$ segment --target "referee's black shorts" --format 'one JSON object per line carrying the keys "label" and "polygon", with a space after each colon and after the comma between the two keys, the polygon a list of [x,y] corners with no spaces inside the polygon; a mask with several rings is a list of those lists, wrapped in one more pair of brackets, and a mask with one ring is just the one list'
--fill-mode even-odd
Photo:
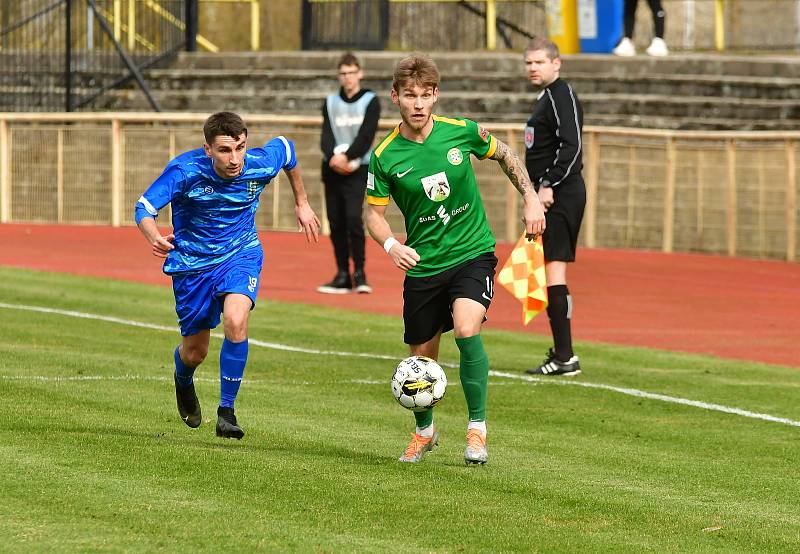
{"label": "referee's black shorts", "polygon": [[493,294],[495,271],[498,261],[493,252],[480,255],[442,272],[428,277],[405,276],[403,294],[404,302],[403,313],[405,330],[404,335],[404,343],[412,345],[422,344],[433,338],[440,329],[444,333],[453,329],[452,304],[458,298],[468,298],[480,303],[488,310]]}
{"label": "referee's black shorts", "polygon": [[543,235],[543,241],[544,257],[546,261],[558,261],[571,262],[575,261],[577,242],[586,203],[586,189],[582,177],[576,177],[569,180],[562,182],[553,188],[554,198],[554,203],[545,214],[546,220],[546,228]]}

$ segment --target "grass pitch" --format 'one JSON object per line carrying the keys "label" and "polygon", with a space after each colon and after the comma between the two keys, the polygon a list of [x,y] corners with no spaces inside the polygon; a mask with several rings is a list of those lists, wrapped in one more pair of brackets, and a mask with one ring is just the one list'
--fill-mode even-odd
{"label": "grass pitch", "polygon": [[[308,349],[298,352],[251,345],[249,363],[236,408],[246,436],[239,442],[214,437],[220,339],[212,338],[210,355],[195,377],[205,423],[195,431],[182,424],[175,408],[171,354],[180,337],[176,331],[0,306],[0,551],[209,551],[640,552],[787,552],[800,550],[798,462],[800,450],[799,376],[797,369],[632,348],[578,344],[585,372],[577,378],[539,382],[492,375],[489,392],[489,465],[465,468],[463,460],[466,409],[456,369],[447,369],[451,385],[435,416],[443,441],[420,465],[397,463],[413,429],[413,416],[394,402],[388,385],[395,362],[406,355],[400,319],[261,300],[251,319],[251,339]],[[0,304],[75,311],[175,329],[172,293],[166,288],[0,268]],[[494,372],[516,374],[539,359],[547,346],[543,337],[486,329],[484,338]],[[736,408],[789,420],[774,422],[596,388],[580,387],[573,383],[602,384]],[[451,335],[443,340],[442,362],[458,362]],[[343,357],[341,351],[368,355]]]}

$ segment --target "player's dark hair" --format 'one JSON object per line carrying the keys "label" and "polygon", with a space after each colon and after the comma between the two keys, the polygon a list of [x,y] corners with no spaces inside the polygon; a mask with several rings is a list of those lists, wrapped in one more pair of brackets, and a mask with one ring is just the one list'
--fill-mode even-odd
{"label": "player's dark hair", "polygon": [[392,86],[395,91],[399,93],[401,87],[415,86],[438,88],[440,80],[440,75],[437,67],[434,61],[429,57],[423,54],[413,54],[399,61],[395,67]]}
{"label": "player's dark hair", "polygon": [[555,43],[544,37],[534,36],[528,43],[525,49],[525,53],[532,51],[537,51],[541,50],[545,51],[548,58],[552,60],[560,58],[560,53],[558,47]]}
{"label": "player's dark hair", "polygon": [[361,65],[357,57],[351,52],[347,52],[342,55],[337,64],[337,68],[341,68],[341,66],[346,65],[351,66],[355,66],[361,69]]}
{"label": "player's dark hair", "polygon": [[206,121],[203,128],[204,137],[207,144],[211,146],[216,136],[229,136],[237,140],[242,133],[247,137],[247,128],[242,118],[237,113],[223,111],[211,115]]}

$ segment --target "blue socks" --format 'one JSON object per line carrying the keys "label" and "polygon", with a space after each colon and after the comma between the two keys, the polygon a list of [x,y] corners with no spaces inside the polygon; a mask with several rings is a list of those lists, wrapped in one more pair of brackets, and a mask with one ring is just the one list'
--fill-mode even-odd
{"label": "blue socks", "polygon": [[180,345],[175,350],[174,354],[175,366],[175,377],[177,385],[183,388],[190,386],[193,382],[192,378],[196,368],[187,366],[183,363],[180,357]]}
{"label": "blue socks", "polygon": [[[221,388],[220,399],[220,406],[233,408],[234,403],[241,383],[248,355],[248,340],[238,343],[231,342],[224,338],[220,354],[220,384]],[[193,375],[196,368],[185,365],[180,358],[180,346],[175,349],[174,355],[175,365],[175,379],[179,387],[189,387],[193,382]]]}
{"label": "blue socks", "polygon": [[248,354],[248,339],[238,343],[231,342],[226,338],[223,342],[220,354],[220,382],[221,386],[220,403],[220,407],[226,407],[233,408],[236,397],[241,383]]}

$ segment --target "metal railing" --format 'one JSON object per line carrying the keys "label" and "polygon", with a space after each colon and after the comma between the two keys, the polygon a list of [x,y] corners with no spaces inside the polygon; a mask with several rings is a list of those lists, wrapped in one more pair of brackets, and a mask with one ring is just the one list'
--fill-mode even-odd
{"label": "metal railing", "polygon": [[[127,12],[118,11],[121,17],[117,18],[121,32],[126,24],[129,29],[136,29],[137,14],[136,3],[140,3],[153,13],[163,18],[180,31],[185,31],[186,26],[183,20],[175,17],[161,6],[162,0],[124,0],[128,4]],[[196,0],[201,4],[246,4],[250,6],[250,50],[255,51],[260,50],[260,0]],[[221,49],[208,38],[201,34],[196,34],[197,45],[210,52],[217,52]],[[128,32],[129,45],[133,43],[133,32]],[[113,0],[121,5],[123,0]]]}
{"label": "metal railing", "polygon": [[[186,36],[160,18],[140,19],[137,25],[122,18],[122,0],[29,0],[25,2],[0,4],[0,110],[34,111],[69,111],[89,105],[106,91],[135,78],[156,110],[156,105],[147,92],[140,71],[167,59],[184,46]],[[184,0],[160,0],[162,10],[181,20],[184,14]],[[126,14],[145,10],[145,2],[134,3],[130,0]]]}
{"label": "metal railing", "polygon": [[[584,131],[584,176],[589,194],[580,244],[590,247],[633,248],[738,255],[796,261],[799,235],[797,146],[800,132],[708,132],[586,127]],[[134,203],[174,155],[202,145],[201,126],[208,114],[96,113],[68,114],[0,114],[0,223],[16,222],[81,223],[132,225]],[[324,196],[320,180],[319,117],[247,115],[251,146],[281,133],[294,140],[311,204],[324,215]],[[519,197],[495,163],[475,163],[489,222],[499,240],[514,241],[521,232]],[[280,175],[263,193],[257,223],[261,229],[294,230],[291,192]],[[519,152],[523,150],[521,125],[493,124],[489,130]],[[395,208],[389,208],[389,220],[396,232],[403,229],[402,218]],[[383,119],[379,126],[384,133],[397,123]]]}
{"label": "metal railing", "polygon": [[506,49],[520,49],[532,35],[531,29],[544,34],[546,27],[545,0],[303,0],[303,49],[323,49],[336,48],[422,50],[474,49],[496,50],[499,35]]}

